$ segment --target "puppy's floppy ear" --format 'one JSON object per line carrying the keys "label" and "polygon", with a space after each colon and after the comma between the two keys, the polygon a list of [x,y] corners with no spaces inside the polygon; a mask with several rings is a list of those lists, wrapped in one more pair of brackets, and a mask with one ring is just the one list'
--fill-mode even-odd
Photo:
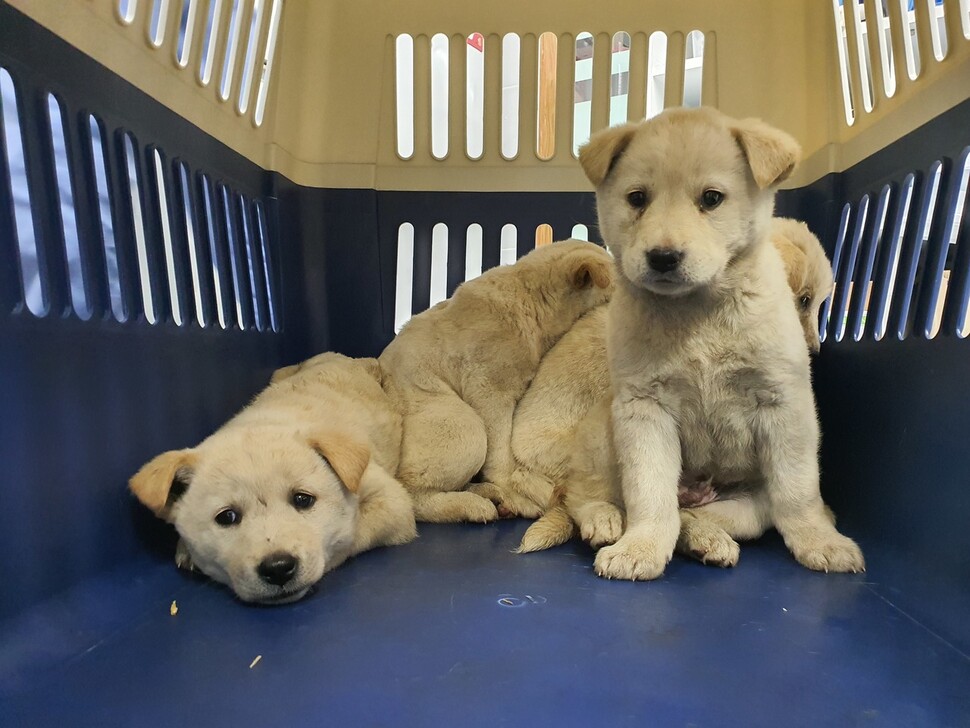
{"label": "puppy's floppy ear", "polygon": [[331,433],[316,436],[309,439],[309,444],[331,467],[348,490],[354,494],[358,491],[361,479],[370,459],[369,446],[343,433]]}
{"label": "puppy's floppy ear", "polygon": [[360,358],[355,360],[361,365],[368,375],[374,378],[378,383],[382,383],[382,370],[379,361],[375,358]]}
{"label": "puppy's floppy ear", "polygon": [[129,481],[130,489],[140,502],[149,508],[160,518],[166,519],[169,508],[185,491],[188,487],[192,469],[196,465],[198,457],[191,448],[163,453],[141,468]]}
{"label": "puppy's floppy ear", "polygon": [[785,267],[789,286],[795,294],[799,294],[804,286],[807,276],[807,255],[785,236],[776,232],[771,235],[771,242],[780,254]]}
{"label": "puppy's floppy ear", "polygon": [[588,179],[597,187],[603,182],[632,139],[640,124],[636,123],[630,123],[623,125],[606,128],[592,135],[588,142],[579,149],[579,161]]}
{"label": "puppy's floppy ear", "polygon": [[297,363],[296,365],[287,366],[276,370],[272,373],[270,383],[274,384],[290,377],[297,373],[300,369],[302,365]]}
{"label": "puppy's floppy ear", "polygon": [[758,187],[763,189],[780,183],[789,177],[801,158],[801,148],[792,136],[767,124],[759,119],[750,118],[737,121],[731,131],[741,148],[749,164]]}
{"label": "puppy's floppy ear", "polygon": [[574,264],[570,275],[573,286],[580,290],[589,288],[593,286],[603,289],[609,288],[613,283],[612,266],[610,261],[604,260],[598,256],[586,256]]}

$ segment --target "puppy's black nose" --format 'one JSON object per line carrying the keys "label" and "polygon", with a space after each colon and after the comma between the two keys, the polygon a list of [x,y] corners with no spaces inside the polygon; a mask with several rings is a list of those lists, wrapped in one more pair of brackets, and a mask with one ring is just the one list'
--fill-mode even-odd
{"label": "puppy's black nose", "polygon": [[264,581],[272,585],[283,586],[292,579],[296,572],[298,564],[298,560],[290,554],[282,553],[275,553],[265,558],[257,567],[258,574]]}
{"label": "puppy's black nose", "polygon": [[658,248],[652,250],[647,253],[647,260],[650,268],[659,273],[666,273],[672,271],[677,268],[684,256],[683,252],[669,248]]}

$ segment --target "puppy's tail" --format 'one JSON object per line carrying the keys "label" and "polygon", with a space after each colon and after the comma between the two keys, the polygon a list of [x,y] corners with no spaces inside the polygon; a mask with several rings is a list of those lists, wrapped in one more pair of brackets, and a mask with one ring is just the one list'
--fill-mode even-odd
{"label": "puppy's tail", "polygon": [[572,538],[576,530],[575,525],[564,504],[564,493],[561,486],[557,486],[554,490],[548,507],[544,515],[531,525],[524,534],[516,553],[528,553],[548,549],[565,543]]}

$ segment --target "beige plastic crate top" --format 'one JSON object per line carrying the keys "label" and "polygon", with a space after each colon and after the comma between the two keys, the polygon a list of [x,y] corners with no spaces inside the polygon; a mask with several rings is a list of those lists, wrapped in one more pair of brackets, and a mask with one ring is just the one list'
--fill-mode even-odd
{"label": "beige plastic crate top", "polygon": [[[970,96],[970,0],[904,0],[774,0],[617,0],[602,2],[495,0],[475,3],[374,0],[11,0],[11,4],[222,142],[262,166],[307,186],[415,190],[588,190],[574,155],[574,141],[614,121],[641,119],[655,107],[700,101],[736,116],[758,116],[794,134],[804,147],[805,161],[789,185],[797,187],[854,164]],[[399,116],[411,137],[401,157],[398,138]],[[468,157],[468,134],[481,136],[472,146],[475,158]],[[508,139],[518,136],[511,155]]]}

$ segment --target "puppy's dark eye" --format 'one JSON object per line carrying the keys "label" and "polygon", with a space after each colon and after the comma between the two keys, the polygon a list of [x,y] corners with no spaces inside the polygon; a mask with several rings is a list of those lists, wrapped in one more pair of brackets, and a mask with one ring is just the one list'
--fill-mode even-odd
{"label": "puppy's dark eye", "polygon": [[642,209],[646,207],[648,200],[646,192],[643,190],[633,190],[627,194],[627,200],[631,207],[638,209]]}
{"label": "puppy's dark eye", "polygon": [[724,198],[724,194],[718,190],[714,189],[707,189],[702,194],[700,202],[703,210],[712,210],[720,205]]}
{"label": "puppy's dark eye", "polygon": [[799,300],[799,305],[802,311],[808,310],[811,303],[811,298],[808,294],[801,296]]}
{"label": "puppy's dark eye", "polygon": [[304,492],[294,492],[291,497],[291,502],[294,508],[298,510],[307,510],[313,506],[316,500],[315,496]]}
{"label": "puppy's dark eye", "polygon": [[242,518],[242,514],[232,508],[227,508],[217,513],[214,519],[217,524],[223,527],[229,527],[238,524]]}

